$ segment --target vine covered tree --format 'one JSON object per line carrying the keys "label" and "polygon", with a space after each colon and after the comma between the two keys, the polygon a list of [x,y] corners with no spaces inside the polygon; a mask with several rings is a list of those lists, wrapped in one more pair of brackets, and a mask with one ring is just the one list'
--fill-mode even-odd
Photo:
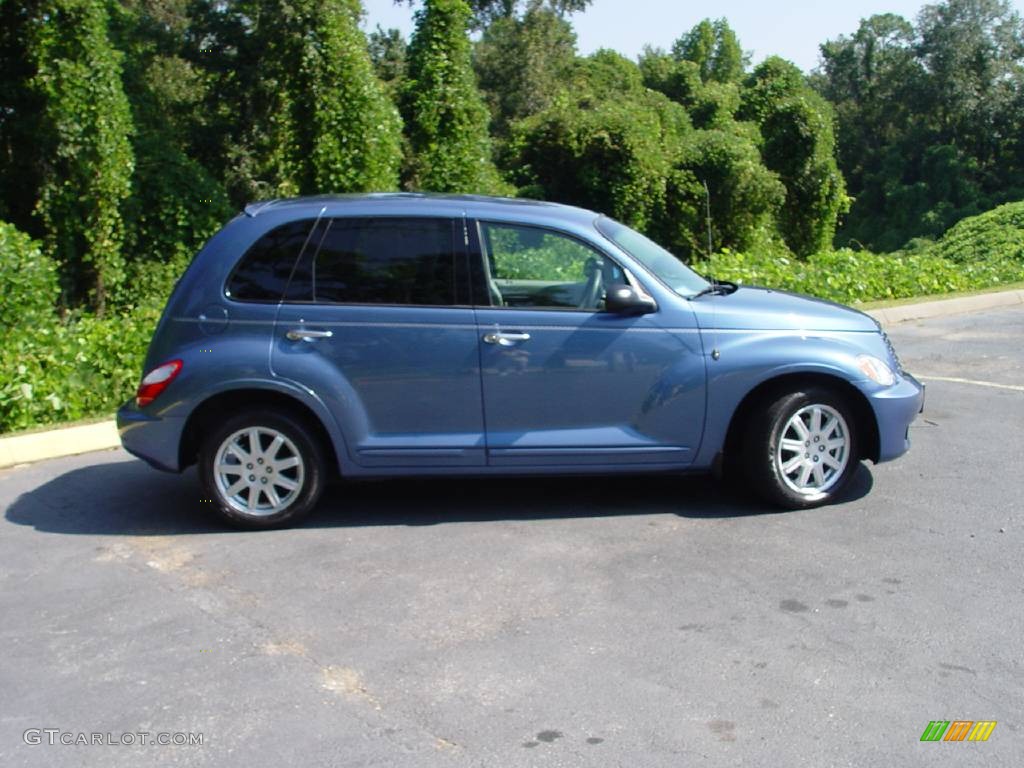
{"label": "vine covered tree", "polygon": [[777,57],[770,57],[752,71],[745,84],[740,117],[757,123],[764,138],[762,153],[766,167],[778,174],[786,189],[786,199],[780,214],[780,231],[787,245],[796,255],[805,256],[830,248],[839,216],[849,208],[844,179],[837,165],[834,131],[834,115],[830,105],[807,85],[804,75],[795,65]]}
{"label": "vine covered tree", "polygon": [[203,2],[192,35],[206,43],[195,56],[215,82],[206,100],[223,145],[211,153],[237,203],[262,197],[329,192],[355,192],[396,188],[401,160],[401,126],[397,111],[374,71],[365,36],[358,26],[362,10],[359,0],[245,0],[231,4]]}
{"label": "vine covered tree", "polygon": [[40,10],[45,23],[36,24],[32,48],[36,70],[32,84],[43,102],[41,126],[43,169],[38,209],[43,226],[47,249],[60,263],[69,303],[87,302],[99,315],[103,313],[109,292],[122,280],[124,262],[122,252],[124,229],[121,207],[130,193],[134,161],[130,138],[132,131],[131,113],[121,80],[121,55],[112,47],[108,33],[108,16],[104,0],[50,0]]}
{"label": "vine covered tree", "polygon": [[416,26],[408,50],[408,69],[402,102],[411,151],[407,182],[411,188],[431,191],[484,193],[500,191],[503,186],[491,158],[491,145],[488,133],[489,113],[478,90],[472,66],[468,28],[470,9],[465,0],[425,0],[423,8],[416,13]]}
{"label": "vine covered tree", "polygon": [[296,120],[301,134],[303,120],[308,120],[310,145],[299,147],[299,157],[308,156],[309,168],[302,175],[305,188],[319,192],[348,192],[383,191],[397,188],[401,153],[401,123],[397,112],[376,76],[369,56],[366,37],[358,27],[358,15],[361,5],[355,0],[313,0],[309,7],[310,31],[302,55],[299,88],[294,98],[299,111]]}

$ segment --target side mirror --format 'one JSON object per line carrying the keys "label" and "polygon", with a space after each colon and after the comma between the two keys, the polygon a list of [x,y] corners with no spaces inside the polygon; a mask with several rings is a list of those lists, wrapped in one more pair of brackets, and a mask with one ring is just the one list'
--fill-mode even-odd
{"label": "side mirror", "polygon": [[655,311],[656,306],[653,300],[642,294],[630,285],[619,283],[609,285],[606,291],[605,302],[605,308],[608,312],[627,315],[639,315]]}

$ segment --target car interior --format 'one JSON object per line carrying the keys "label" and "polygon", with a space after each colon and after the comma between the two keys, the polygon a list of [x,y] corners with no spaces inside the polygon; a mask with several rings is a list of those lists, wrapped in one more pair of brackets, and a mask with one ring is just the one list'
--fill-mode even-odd
{"label": "car interior", "polygon": [[606,286],[627,281],[624,271],[615,263],[590,247],[568,236],[534,227],[481,223],[481,244],[484,254],[484,265],[492,306],[531,308],[561,308],[599,311],[603,309]]}

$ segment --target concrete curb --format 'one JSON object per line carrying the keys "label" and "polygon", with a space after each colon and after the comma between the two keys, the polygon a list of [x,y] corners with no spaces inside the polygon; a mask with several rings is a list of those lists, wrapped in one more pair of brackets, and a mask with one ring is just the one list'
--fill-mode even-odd
{"label": "concrete curb", "polygon": [[[120,441],[114,420],[93,424],[62,428],[46,431],[0,438],[0,468],[47,459],[120,447]],[[993,308],[1024,304],[1024,290],[1005,291],[870,310],[866,312],[885,326],[907,321],[959,314]]]}
{"label": "concrete curb", "polygon": [[867,313],[886,326],[908,321],[960,314],[994,308],[1024,304],[1024,290],[1005,291],[904,305],[878,309],[868,310]]}
{"label": "concrete curb", "polygon": [[106,421],[98,423],[62,428],[46,431],[0,438],[0,468],[47,459],[121,447],[115,421]]}

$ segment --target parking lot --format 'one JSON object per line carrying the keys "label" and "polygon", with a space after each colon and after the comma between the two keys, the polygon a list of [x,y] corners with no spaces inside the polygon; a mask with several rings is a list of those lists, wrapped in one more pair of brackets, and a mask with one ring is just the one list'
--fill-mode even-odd
{"label": "parking lot", "polygon": [[[159,473],[118,450],[0,470],[0,645],[0,765],[432,766],[949,765],[1024,765],[1024,307],[900,325],[890,332],[906,366],[928,383],[926,411],[912,429],[913,449],[898,463],[862,467],[844,503],[818,510],[780,513],[707,478],[645,477],[526,480],[431,480],[337,485],[317,513],[298,529],[258,533],[223,531],[205,511],[193,469],[181,477]],[[123,745],[25,744],[27,728],[74,734],[201,734],[202,745]],[[931,720],[996,720],[999,724],[985,743],[923,743],[918,740]]]}

